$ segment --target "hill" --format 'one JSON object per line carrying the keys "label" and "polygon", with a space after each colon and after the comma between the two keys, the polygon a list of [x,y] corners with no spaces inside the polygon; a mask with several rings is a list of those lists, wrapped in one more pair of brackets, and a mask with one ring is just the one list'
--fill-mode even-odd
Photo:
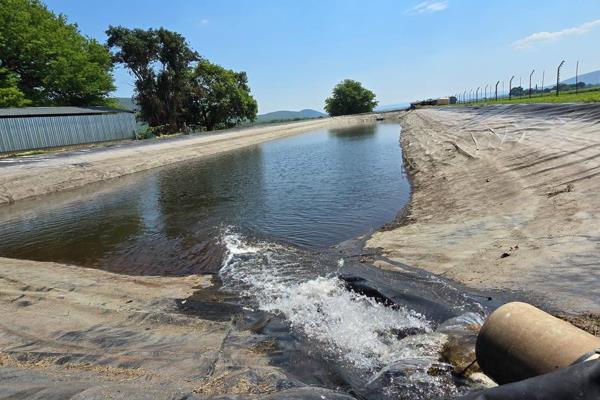
{"label": "hill", "polygon": [[132,98],[122,97],[116,97],[112,99],[115,100],[119,106],[121,108],[132,111],[137,111],[139,108]]}
{"label": "hill", "polygon": [[[579,75],[579,82],[585,82],[587,86],[588,85],[600,85],[600,70],[596,70],[588,73]],[[562,83],[569,84],[575,84],[576,82],[575,76],[570,78],[563,81],[562,82]]]}
{"label": "hill", "polygon": [[283,121],[301,119],[310,119],[324,117],[328,115],[312,109],[304,109],[299,111],[290,111],[284,110],[280,111],[276,111],[263,114],[257,116],[256,123],[263,123],[279,121]]}
{"label": "hill", "polygon": [[[285,110],[272,112],[258,115],[255,123],[263,123],[304,119],[318,118],[327,116],[328,115],[312,109],[304,109],[299,111],[287,111]],[[132,98],[117,97],[113,99],[118,103],[119,107],[128,110],[136,111],[140,108],[135,103]]]}

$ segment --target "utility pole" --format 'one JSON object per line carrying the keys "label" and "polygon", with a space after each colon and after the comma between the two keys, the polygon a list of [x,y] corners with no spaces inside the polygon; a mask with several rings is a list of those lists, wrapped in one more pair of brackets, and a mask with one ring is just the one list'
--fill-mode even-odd
{"label": "utility pole", "polygon": [[487,99],[487,89],[489,85],[490,84],[486,84],[485,88],[484,101],[484,103]]}
{"label": "utility pole", "polygon": [[529,98],[531,98],[532,92],[532,88],[531,83],[532,77],[535,71],[535,68],[531,73],[529,77]]}
{"label": "utility pole", "polygon": [[579,61],[577,61],[576,66],[576,95],[578,92],[578,73]]}
{"label": "utility pole", "polygon": [[500,82],[501,81],[497,81],[496,85],[495,86],[495,99],[497,102],[498,98],[498,86]]}
{"label": "utility pole", "polygon": [[477,104],[478,100],[478,94],[480,90],[480,88],[479,86],[476,90],[476,94],[475,101]]}
{"label": "utility pole", "polygon": [[512,82],[515,76],[513,75],[510,80],[509,83],[509,100],[512,100]]}
{"label": "utility pole", "polygon": [[565,62],[563,59],[559,65],[557,69],[557,79],[556,92],[556,96],[559,96],[559,92],[560,76],[560,71]]}

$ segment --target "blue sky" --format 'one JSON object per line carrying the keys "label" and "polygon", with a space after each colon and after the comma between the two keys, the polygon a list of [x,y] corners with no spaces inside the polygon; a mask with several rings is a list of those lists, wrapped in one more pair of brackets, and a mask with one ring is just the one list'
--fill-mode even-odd
{"label": "blue sky", "polygon": [[[533,68],[537,69],[533,79],[541,82],[541,71],[546,69],[546,84],[561,60],[566,59],[563,75],[566,79],[574,74],[576,61],[580,60],[580,73],[600,69],[600,0],[576,0],[572,1],[458,0],[409,1],[405,0],[229,0],[197,1],[171,0],[167,2],[154,0],[45,0],[48,7],[55,12],[67,15],[69,21],[77,23],[84,34],[105,41],[104,31],[108,25],[147,28],[160,26],[182,33],[194,49],[210,60],[229,68],[246,71],[261,113],[282,109],[323,108],[323,102],[335,84],[346,78],[356,79],[375,92],[381,105],[451,94],[505,80],[516,74],[515,83],[522,77],[524,87]],[[133,88],[131,77],[123,70],[116,70],[117,96],[131,96]]]}

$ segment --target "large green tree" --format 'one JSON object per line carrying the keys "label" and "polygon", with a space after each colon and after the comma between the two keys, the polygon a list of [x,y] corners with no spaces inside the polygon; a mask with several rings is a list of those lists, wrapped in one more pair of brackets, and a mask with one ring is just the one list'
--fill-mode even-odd
{"label": "large green tree", "polygon": [[18,77],[7,69],[0,66],[0,107],[23,107],[32,104],[30,100],[26,99],[24,94],[18,87]]}
{"label": "large green tree", "polygon": [[140,108],[140,117],[152,127],[157,128],[160,133],[178,132],[185,129],[187,124],[187,113],[186,108],[190,95],[190,72],[193,65],[201,59],[198,53],[191,49],[182,35],[162,28],[158,29],[131,29],[119,26],[115,27],[110,26],[107,31],[109,48],[113,50],[113,58],[115,62],[123,65],[136,77],[135,88],[135,99]]}
{"label": "large green tree", "polygon": [[[106,104],[109,93],[114,90],[112,75],[112,62],[109,52],[98,41],[83,36],[79,31],[77,25],[68,23],[65,15],[56,15],[50,11],[39,0],[0,0],[0,67],[9,71],[17,89],[34,105],[93,105]],[[18,98],[13,105],[17,106],[23,104]]]}
{"label": "large green tree", "polygon": [[332,96],[325,100],[325,111],[332,116],[346,115],[370,112],[376,107],[378,103],[375,99],[375,94],[371,91],[363,87],[361,83],[350,79],[346,79],[334,87]]}
{"label": "large green tree", "polygon": [[196,67],[191,75],[192,94],[190,98],[189,115],[194,124],[203,127],[207,130],[220,129],[234,126],[246,120],[251,121],[255,120],[258,108],[256,100],[251,95],[246,73],[232,71],[203,59]]}

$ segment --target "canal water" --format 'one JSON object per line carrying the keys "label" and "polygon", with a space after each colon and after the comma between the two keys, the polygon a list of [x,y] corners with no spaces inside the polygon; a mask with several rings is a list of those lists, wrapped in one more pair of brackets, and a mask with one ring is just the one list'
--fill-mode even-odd
{"label": "canal water", "polygon": [[[482,322],[483,308],[473,299],[439,279],[417,272],[404,274],[381,271],[359,262],[361,258],[340,249],[339,244],[369,233],[392,220],[410,200],[410,186],[403,166],[398,123],[380,123],[339,129],[325,129],[195,161],[187,162],[85,187],[74,192],[60,193],[0,208],[0,256],[67,263],[133,275],[180,275],[213,272],[223,292],[235,293],[240,310],[246,310],[246,319],[268,314],[275,316],[263,333],[279,340],[280,350],[272,361],[305,383],[337,388],[362,398],[398,398],[423,399],[465,391],[440,356],[447,337],[443,329]],[[291,361],[289,354],[298,354],[311,362]],[[211,311],[199,302],[195,312]]]}
{"label": "canal water", "polygon": [[217,246],[226,228],[253,237],[267,238],[313,249],[323,249],[370,231],[394,219],[396,214],[409,200],[410,188],[403,168],[398,124],[380,124],[341,129],[322,130],[196,161],[183,163],[92,186],[73,193],[61,193],[32,202],[28,201],[0,209],[0,254],[9,257],[70,263],[124,273],[174,275],[194,273],[213,268],[222,255]]}

